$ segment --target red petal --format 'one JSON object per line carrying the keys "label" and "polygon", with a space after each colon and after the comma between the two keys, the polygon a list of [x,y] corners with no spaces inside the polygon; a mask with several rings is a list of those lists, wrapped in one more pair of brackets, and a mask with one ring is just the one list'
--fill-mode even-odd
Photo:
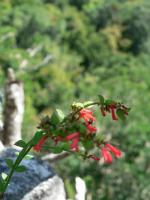
{"label": "red petal", "polygon": [[79,138],[76,138],[72,140],[72,145],[71,143],[70,148],[74,151],[78,151],[78,144]]}
{"label": "red petal", "polygon": [[71,140],[77,137],[79,137],[79,133],[77,132],[75,132],[71,134],[66,136],[66,140]]}
{"label": "red petal", "polygon": [[110,108],[111,113],[113,121],[114,120],[118,120],[117,115],[116,117],[115,109],[114,108]]}
{"label": "red petal", "polygon": [[122,156],[122,152],[120,150],[108,143],[106,143],[105,146],[118,158],[120,158]]}
{"label": "red petal", "polygon": [[103,147],[101,148],[102,154],[104,158],[105,163],[111,164],[112,162],[112,157],[108,150],[105,148]]}
{"label": "red petal", "polygon": [[49,136],[46,136],[42,137],[40,141],[33,147],[34,150],[38,152],[40,151],[43,145],[48,137]]}
{"label": "red petal", "polygon": [[86,128],[92,133],[95,133],[97,131],[96,127],[95,127],[90,124],[86,124]]}
{"label": "red petal", "polygon": [[92,111],[85,109],[83,109],[79,112],[80,116],[79,117],[84,119],[86,121],[84,122],[95,121],[96,120],[94,116],[93,115]]}

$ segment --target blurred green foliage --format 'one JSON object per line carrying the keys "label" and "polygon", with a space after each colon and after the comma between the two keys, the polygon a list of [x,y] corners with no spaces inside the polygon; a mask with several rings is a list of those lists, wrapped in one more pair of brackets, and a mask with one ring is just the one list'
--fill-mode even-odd
{"label": "blurred green foliage", "polygon": [[103,166],[91,161],[87,161],[83,162],[72,156],[59,162],[55,167],[60,175],[64,175],[68,196],[74,198],[74,178],[79,175],[85,180],[88,188],[88,199],[99,200],[146,200],[150,199],[150,158],[149,149],[150,129],[149,116],[150,108],[149,104],[150,94],[150,55],[150,1],[146,0],[33,0],[0,0],[0,87],[2,92],[3,90],[7,68],[12,67],[15,71],[18,78],[24,81],[25,89],[25,93],[26,97],[25,102],[26,107],[23,128],[23,134],[26,139],[31,137],[35,129],[40,116],[46,114],[50,114],[55,107],[60,107],[66,111],[70,103],[75,99],[85,100],[93,97],[100,93],[108,97],[117,98],[128,104],[132,109],[129,117],[126,123],[121,123],[111,122],[110,118],[103,119],[98,112],[96,113],[99,118],[98,124],[101,131],[114,141],[124,151],[124,158],[115,162],[110,166]]}

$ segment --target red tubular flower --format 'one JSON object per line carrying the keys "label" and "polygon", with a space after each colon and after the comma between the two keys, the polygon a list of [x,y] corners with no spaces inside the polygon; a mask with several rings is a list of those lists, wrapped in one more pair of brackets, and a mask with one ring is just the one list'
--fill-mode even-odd
{"label": "red tubular flower", "polygon": [[105,163],[111,164],[112,162],[112,157],[108,150],[104,147],[101,148],[102,154],[104,158]]}
{"label": "red tubular flower", "polygon": [[114,120],[118,120],[118,119],[115,112],[116,108],[116,106],[112,104],[113,105],[109,105],[109,109],[111,113],[113,121]]}
{"label": "red tubular flower", "polygon": [[48,137],[49,136],[43,136],[39,142],[33,147],[34,150],[38,152],[40,151],[43,145]]}
{"label": "red tubular flower", "polygon": [[70,146],[70,148],[74,151],[78,151],[78,147],[79,137],[79,133],[77,132],[75,132],[71,134],[67,136],[66,135],[66,139],[67,141],[72,140],[72,142]]}
{"label": "red tubular flower", "polygon": [[75,137],[72,141],[72,145],[71,143],[70,148],[74,151],[78,151],[78,147],[79,137],[76,138]]}
{"label": "red tubular flower", "polygon": [[83,118],[85,121],[86,122],[92,121],[92,122],[96,120],[94,116],[93,117],[93,112],[87,109],[82,109],[79,113],[79,118]]}
{"label": "red tubular flower", "polygon": [[71,140],[77,137],[79,137],[79,133],[77,132],[75,132],[71,134],[66,136],[66,140]]}
{"label": "red tubular flower", "polygon": [[102,115],[103,116],[104,116],[105,118],[106,114],[104,107],[103,106],[101,107],[100,108]]}
{"label": "red tubular flower", "polygon": [[86,123],[86,127],[90,132],[91,133],[95,133],[97,131],[96,127],[95,127],[88,123],[87,125]]}
{"label": "red tubular flower", "polygon": [[105,147],[115,155],[115,157],[120,158],[122,156],[122,152],[118,149],[112,145],[108,143],[107,144],[106,142]]}
{"label": "red tubular flower", "polygon": [[91,155],[90,158],[96,161],[99,161],[100,159],[101,158],[94,156],[96,155]]}

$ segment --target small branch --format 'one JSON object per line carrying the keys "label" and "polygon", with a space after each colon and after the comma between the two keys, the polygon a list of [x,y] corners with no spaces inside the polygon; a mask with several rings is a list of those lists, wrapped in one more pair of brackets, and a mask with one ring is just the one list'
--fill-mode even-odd
{"label": "small branch", "polygon": [[41,159],[45,161],[55,162],[61,159],[68,157],[70,154],[67,152],[63,152],[59,154],[55,154],[51,153],[42,157]]}

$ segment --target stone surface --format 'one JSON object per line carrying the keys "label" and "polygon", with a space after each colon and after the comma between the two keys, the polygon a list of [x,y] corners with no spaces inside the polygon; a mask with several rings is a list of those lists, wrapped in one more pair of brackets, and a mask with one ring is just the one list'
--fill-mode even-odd
{"label": "stone surface", "polygon": [[[60,177],[57,176],[52,169],[49,164],[49,163],[40,160],[36,158],[33,158],[29,160],[23,160],[22,164],[26,166],[27,169],[28,170],[22,173],[15,173],[11,181],[6,193],[4,197],[4,200],[66,200],[64,186],[63,182]],[[16,158],[15,151],[17,151],[11,148],[10,148],[5,150],[0,153],[0,173],[4,172],[8,174],[8,168],[5,162],[5,158],[10,158],[14,160]]]}

